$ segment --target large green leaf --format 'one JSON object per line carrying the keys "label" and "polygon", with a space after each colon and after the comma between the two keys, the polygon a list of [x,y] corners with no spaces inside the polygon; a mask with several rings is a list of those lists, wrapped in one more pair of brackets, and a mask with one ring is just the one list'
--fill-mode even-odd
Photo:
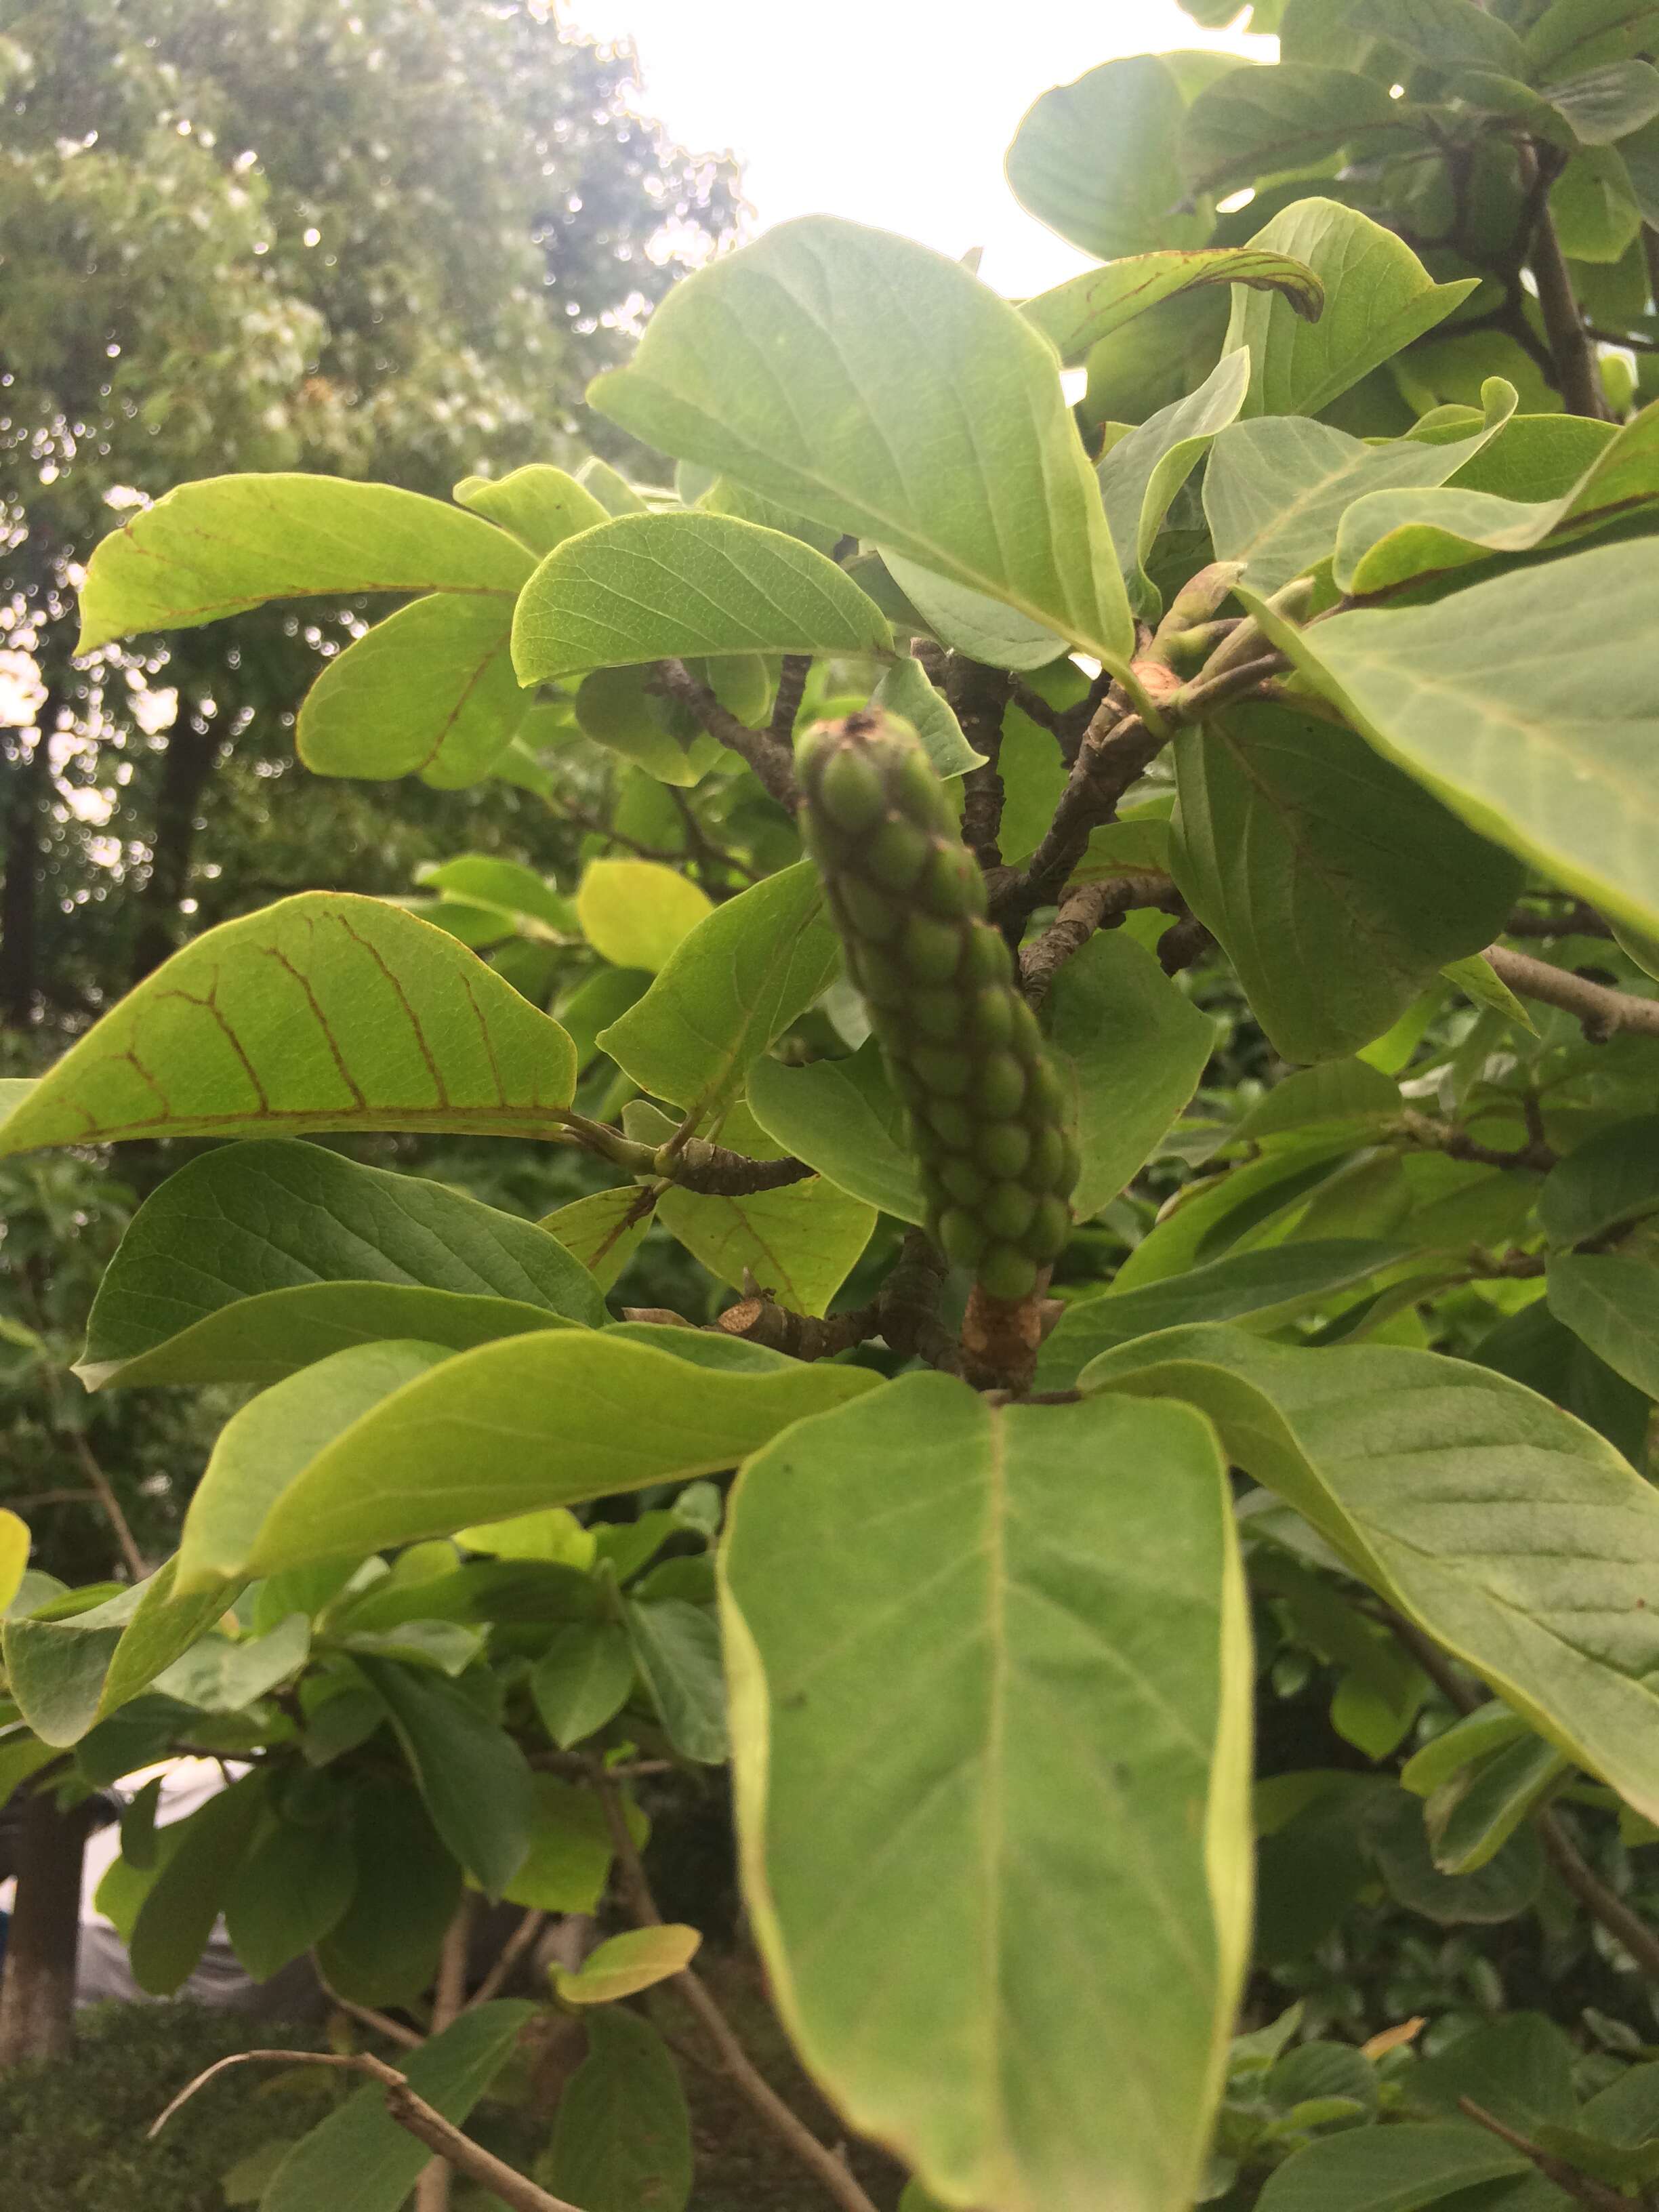
{"label": "large green leaf", "polygon": [[1176,750],[1178,802],[1170,865],[1192,909],[1220,940],[1271,1042],[1285,1059],[1312,1063],[1348,1054],[1379,1037],[1434,980],[1443,964],[1482,948],[1501,928],[1525,877],[1509,854],[1480,836],[1354,733],[1285,705],[1242,702],[1182,736]]}
{"label": "large green leaf", "polygon": [[462,1869],[436,1836],[422,1797],[410,1782],[387,1775],[356,1784],[350,1795],[350,1832],[356,1875],[349,1907],[318,1945],[319,1968],[330,1986],[351,2001],[372,2005],[405,2004],[418,1999],[429,1983],[463,1889]]}
{"label": "large green leaf", "polygon": [[676,2064],[655,2028],[638,2014],[617,2008],[592,2009],[586,2017],[588,2052],[560,2099],[551,2144],[536,2170],[547,2189],[586,2212],[684,2212],[694,2179],[690,2122]]}
{"label": "large green leaf", "polygon": [[217,477],[183,485],[138,514],[96,547],[81,591],[81,653],[135,633],[198,625],[279,598],[380,592],[484,593],[509,602],[534,568],[532,558],[515,539],[464,510],[392,487],[298,474]]}
{"label": "large green leaf", "polygon": [[12,1617],[1,1632],[10,1693],[35,1734],[52,1745],[77,1742],[93,1725],[139,1692],[192,1645],[221,1614],[232,1595],[222,1587],[183,1596],[175,1595],[177,1561],[171,1559],[149,1579],[88,1610],[58,1618]]}
{"label": "large green leaf", "polygon": [[356,1663],[385,1703],[439,1836],[490,1894],[500,1895],[526,1858],[536,1813],[532,1771],[511,1736],[484,1717],[462,1687],[429,1671],[358,1652]]}
{"label": "large green leaf", "polygon": [[340,1820],[325,1820],[302,1825],[278,1820],[256,1843],[236,1872],[225,1901],[227,1932],[240,1960],[256,1981],[266,1980],[328,1935],[349,1909],[356,1884],[357,1870],[348,1832]]}
{"label": "large green leaf", "polygon": [[1191,1099],[1217,1042],[1214,1024],[1181,994],[1153,957],[1124,932],[1095,935],[1058,973],[1048,1002],[1047,1024],[1051,1051],[1083,1160],[1071,1205],[1078,1218],[1087,1219],[1117,1197]]}
{"label": "large green leaf", "polygon": [[1307,198],[1281,210],[1249,242],[1254,248],[1284,253],[1309,265],[1325,289],[1327,309],[1316,325],[1305,322],[1279,297],[1242,289],[1235,293],[1225,346],[1249,345],[1252,357],[1251,384],[1244,410],[1249,415],[1317,414],[1358,380],[1442,319],[1475,288],[1476,278],[1437,284],[1406,244],[1358,210],[1321,198]]}
{"label": "large green leaf", "polygon": [[509,648],[511,607],[505,600],[432,592],[378,623],[327,664],[301,708],[295,734],[299,758],[315,774],[380,780],[418,773],[436,787],[454,788],[480,781],[511,742],[529,706],[514,675]]}
{"label": "large green leaf", "polygon": [[1133,650],[1133,629],[1087,462],[1065,404],[1051,348],[1022,318],[963,267],[920,246],[826,216],[782,224],[741,252],[716,260],[670,295],[653,318],[631,366],[598,378],[589,396],[599,410],[659,448],[728,472],[811,518],[850,532],[1007,605],[1113,663]]}
{"label": "large green leaf", "polygon": [[1266,617],[1277,641],[1383,753],[1439,795],[1469,823],[1638,930],[1659,930],[1659,778],[1653,768],[1659,727],[1659,629],[1650,617],[1659,587],[1659,544],[1645,542],[1598,549],[1491,580],[1427,606],[1345,612],[1300,632]]}
{"label": "large green leaf", "polygon": [[749,1277],[789,1309],[821,1316],[866,1246],[878,1218],[873,1206],[831,1182],[814,1176],[772,1190],[729,1197],[671,1188],[658,1200],[656,1217],[718,1279],[741,1289]]}
{"label": "large green leaf", "polygon": [[1551,1170],[1538,1196],[1537,1219],[1551,1245],[1559,1248],[1583,1243],[1616,1228],[1645,1219],[1659,1210],[1659,1114],[1644,1113],[1603,1127],[1578,1145]]}
{"label": "large green leaf", "polygon": [[1603,1361],[1650,1398],[1659,1398],[1659,1267],[1649,1261],[1610,1255],[1565,1254],[1553,1256],[1548,1269],[1548,1296],[1551,1311]]}
{"label": "large green leaf", "polygon": [[683,1757],[701,1763],[721,1765],[728,1756],[729,1747],[719,1625],[710,1606],[671,1598],[648,1603],[630,1603],[627,1608],[628,1628],[641,1674],[672,1744]]}
{"label": "large green leaf", "polygon": [[343,1352],[272,1387],[228,1424],[189,1507],[180,1555],[182,1586],[197,1589],[218,1578],[263,1573],[453,1531],[462,1526],[732,1467],[789,1421],[860,1395],[879,1380],[868,1370],[787,1362],[740,1371],[705,1366],[612,1334],[559,1329],[502,1341],[446,1358],[432,1346],[381,1345]]}
{"label": "large green leaf", "polygon": [[[280,2165],[260,2198],[261,2212],[316,2212],[325,2204],[331,2212],[399,2212],[433,2154],[428,2146],[388,2116],[385,2090],[371,2084],[358,2091],[299,2142]],[[535,2017],[536,2007],[520,2000],[499,2000],[469,2010],[399,2063],[413,2091],[453,2124],[463,2123],[508,2059],[523,2031]]]}
{"label": "large green leaf", "polygon": [[798,2050],[854,2126],[895,2148],[945,2200],[1016,2212],[1182,2212],[1192,2203],[1243,1963],[1248,1920],[1248,1638],[1224,1469],[1206,1425],[1174,1405],[1102,1419],[1105,1402],[994,1410],[958,1382],[915,1374],[854,1409],[794,1427],[745,1467],[732,1506],[723,1563],[723,1595],[744,1886],[770,1976]]}
{"label": "large green leaf", "polygon": [[[658,862],[632,858],[593,860],[585,871],[576,899],[576,913],[585,937],[603,958],[622,969],[655,975],[665,966],[682,941],[713,912],[712,902],[698,885],[677,870]],[[638,997],[625,1000],[624,1009]]]}
{"label": "large green leaf", "polygon": [[1360,597],[1384,592],[1427,572],[1441,573],[1496,555],[1528,552],[1552,537],[1567,539],[1659,499],[1659,401],[1642,410],[1589,457],[1565,488],[1547,499],[1508,497],[1474,484],[1419,492],[1374,489],[1347,513],[1336,539],[1334,572],[1341,588]]}
{"label": "large green leaf", "polygon": [[917,660],[904,653],[886,666],[871,696],[871,704],[904,719],[913,726],[936,772],[944,780],[966,774],[987,757],[969,745],[952,709]]}
{"label": "large green leaf", "polygon": [[1099,466],[1098,476],[1109,522],[1134,611],[1150,619],[1161,611],[1161,597],[1145,568],[1175,497],[1218,434],[1236,419],[1248,388],[1250,356],[1243,347],[1224,355],[1197,391],[1158,410],[1112,447]]}
{"label": "large green leaf", "polygon": [[1212,217],[1206,205],[1181,212],[1187,191],[1176,154],[1185,103],[1175,70],[1163,57],[1143,55],[1105,63],[1072,83],[1046,91],[1026,113],[1006,156],[1007,181],[1023,206],[1063,237],[1102,260],[1139,254],[1151,248],[1201,248],[1210,235]]}
{"label": "large green leaf", "polygon": [[719,907],[683,939],[646,995],[599,1035],[599,1044],[643,1090],[708,1118],[736,1096],[749,1068],[831,980],[840,960],[839,939],[824,916],[822,884],[810,861],[781,871]]}
{"label": "large green leaf", "polygon": [[832,1183],[900,1219],[920,1225],[926,1221],[927,1209],[909,1150],[905,1109],[889,1082],[878,1045],[872,1039],[848,1059],[817,1060],[795,1068],[767,1056],[757,1060],[748,1074],[747,1103],[757,1122],[786,1152],[804,1160]]}
{"label": "large green leaf", "polygon": [[1443,443],[1405,437],[1376,446],[1304,416],[1266,416],[1232,425],[1218,437],[1204,478],[1205,508],[1217,558],[1244,562],[1243,581],[1261,593],[1272,593],[1330,554],[1353,502],[1389,489],[1440,485],[1474,457],[1514,414],[1515,387],[1495,377],[1484,386],[1485,421],[1471,435]]}
{"label": "large green leaf", "polygon": [[1659,33],[1659,7],[1651,0],[1550,0],[1525,34],[1523,44],[1532,73],[1543,77],[1554,77],[1624,58],[1650,44]]}
{"label": "large green leaf", "polygon": [[1358,31],[1388,40],[1438,71],[1482,71],[1526,80],[1528,70],[1527,53],[1516,33],[1494,14],[1486,13],[1474,0],[1361,0],[1340,19]]}
{"label": "large green leaf", "polygon": [[[1474,2185],[1534,2172],[1526,2158],[1474,2124],[1452,2121],[1405,2127],[1350,2129],[1309,2144],[1270,2174],[1258,2202],[1259,2212],[1411,2212],[1473,2190]],[[1482,2201],[1498,2205],[1505,2199],[1488,2197]]]}
{"label": "large green leaf", "polygon": [[1303,62],[1285,61],[1276,66],[1233,70],[1204,88],[1185,115],[1182,133],[1182,161],[1190,190],[1208,195],[1255,182],[1259,175],[1310,168],[1346,147],[1363,160],[1395,151],[1413,131],[1413,113],[1373,76]]}
{"label": "large green leaf", "polygon": [[1467,1362],[1393,1347],[1309,1349],[1276,1346],[1223,1326],[1175,1330],[1104,1354],[1083,1371],[1082,1386],[1185,1396],[1211,1414],[1231,1456],[1302,1513],[1375,1589],[1481,1675],[1542,1735],[1651,1817],[1659,1808],[1659,1628],[1650,1599],[1659,1555],[1659,1495],[1596,1433],[1509,1378]]}
{"label": "large green leaf", "polygon": [[1087,1362],[1110,1348],[1158,1332],[1201,1322],[1243,1322],[1265,1329],[1356,1286],[1401,1258],[1404,1248],[1362,1239],[1315,1239],[1261,1250],[1238,1253],[1141,1286],[1084,1297],[1069,1303],[1040,1352],[1036,1386],[1044,1390],[1070,1388]]}
{"label": "large green leaf", "polygon": [[592,669],[678,657],[765,652],[885,653],[891,651],[891,632],[882,613],[834,562],[793,538],[734,518],[688,510],[622,517],[565,541],[544,561],[520,596],[513,622],[513,658],[520,682],[529,684]]}
{"label": "large green leaf", "polygon": [[1135,317],[1176,295],[1203,287],[1234,283],[1279,293],[1307,319],[1316,320],[1323,305],[1322,288],[1309,269],[1285,255],[1246,247],[1212,247],[1194,251],[1168,251],[1131,257],[1086,273],[1022,303],[1021,313],[1048,338],[1066,364],[1080,362],[1093,345]]}
{"label": "large green leaf", "polygon": [[988,665],[1023,672],[1044,666],[1066,651],[1066,640],[1056,630],[997,599],[970,588],[887,549],[884,563],[891,579],[925,626],[941,643]]}
{"label": "large green leaf", "polygon": [[269,1778],[258,1770],[234,1783],[184,1820],[136,1917],[128,1954],[134,1979],[149,1996],[174,1996],[195,1969],[251,1844],[264,1804]]}
{"label": "large green leaf", "polygon": [[101,1143],[125,1139],[345,1130],[428,1130],[547,1137],[562,1128],[574,1077],[574,1051],[564,1032],[447,934],[378,899],[310,891],[207,932],[159,968],[95,1025],[0,1123],[0,1155],[50,1145]]}
{"label": "large green leaf", "polygon": [[266,1139],[217,1149],[188,1164],[144,1201],[98,1287],[78,1375],[89,1389],[117,1382],[269,1382],[349,1345],[386,1337],[415,1338],[457,1347],[563,1319],[598,1326],[608,1318],[597,1283],[555,1237],[440,1183],[358,1165],[319,1146]]}

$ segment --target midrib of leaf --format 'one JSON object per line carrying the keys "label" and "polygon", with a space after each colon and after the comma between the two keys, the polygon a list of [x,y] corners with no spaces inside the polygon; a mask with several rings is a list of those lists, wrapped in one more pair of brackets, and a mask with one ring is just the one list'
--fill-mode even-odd
{"label": "midrib of leaf", "polygon": [[1006,2033],[1005,1960],[1002,1888],[1009,1875],[1005,1762],[1010,1667],[1007,1625],[1008,1571],[1006,1556],[1006,1419],[1000,1411],[989,1414],[985,1551],[988,1599],[988,1646],[989,1662],[983,1813],[983,1881],[985,1895],[984,1987],[988,1998],[985,2021],[983,2097],[997,2118],[996,2133],[1000,2160],[1012,2175],[1018,2166],[1007,2139],[1007,2100],[1000,2056]]}

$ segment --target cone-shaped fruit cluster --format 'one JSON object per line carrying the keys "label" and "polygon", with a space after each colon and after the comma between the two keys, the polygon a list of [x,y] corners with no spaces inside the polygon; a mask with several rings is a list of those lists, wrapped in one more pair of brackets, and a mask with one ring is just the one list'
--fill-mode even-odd
{"label": "cone-shaped fruit cluster", "polygon": [[1012,958],[1004,938],[986,920],[985,880],[963,843],[943,785],[908,724],[869,712],[816,726],[802,740],[797,764],[804,793],[802,824],[896,1086],[908,1109],[914,1149],[928,1204],[930,1231],[952,1260],[975,1269],[980,1285],[993,1298],[1023,1299],[1065,1243],[1079,1160],[1062,1120],[1063,1092],[1045,1056],[1036,1020],[1014,981]]}

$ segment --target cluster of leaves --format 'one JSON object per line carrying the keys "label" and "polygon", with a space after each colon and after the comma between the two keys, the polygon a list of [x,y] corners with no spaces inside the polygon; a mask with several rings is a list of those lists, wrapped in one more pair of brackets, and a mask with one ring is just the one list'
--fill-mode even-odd
{"label": "cluster of leaves", "polygon": [[[80,595],[86,648],[292,599],[383,592],[404,602],[332,661],[298,719],[299,756],[318,774],[544,787],[584,817],[579,883],[463,855],[410,905],[307,893],[208,931],[137,988],[39,1081],[0,1091],[0,1150],[220,1138],[140,1209],[99,1291],[81,1372],[89,1384],[242,1387],[167,1565],[130,1589],[20,1588],[3,1632],[15,1766],[73,1791],[185,1741],[258,1762],[167,1850],[138,1816],[113,1885],[142,1970],[176,1986],[222,1899],[246,1956],[317,1949],[344,1995],[416,2002],[463,1882],[549,1910],[535,1870],[586,1820],[590,1903],[611,1869],[648,1929],[617,1780],[640,1747],[695,1767],[731,1752],[744,1902],[793,2041],[848,2119],[915,2168],[909,2198],[1000,2212],[1491,2204],[1629,2202],[1654,2188],[1655,2110],[1637,1976],[1659,1966],[1640,1858],[1659,1832],[1659,1505],[1648,1474],[1659,1316],[1655,678],[1659,410],[1600,363],[1579,285],[1576,195],[1636,193],[1659,8],[1290,2],[1277,69],[1169,58],[1112,64],[1037,103],[1009,155],[1016,190],[1106,265],[1018,306],[920,246],[827,218],[787,225],[678,287],[592,404],[676,466],[673,489],[537,461],[432,497],[320,477],[226,477],[172,491],[97,550]],[[1041,1099],[1064,1115],[1074,1226],[1050,1300],[948,1267],[926,1229],[950,1137],[948,1054],[917,1091],[900,1011],[968,982],[983,907],[1040,1028]],[[1433,1929],[1528,1925],[1548,1966],[1593,1941],[1618,1994],[1589,2051],[1521,2014],[1457,2041],[1498,1981],[1412,2047],[1336,2045],[1317,1978],[1378,1901]],[[832,720],[805,763],[883,737],[871,850],[968,879],[940,825],[956,817],[981,878],[943,937],[837,884],[863,988],[898,987],[875,1039],[797,829],[796,733]],[[627,1179],[528,1223],[300,1140],[386,1130],[574,1146]],[[605,1293],[651,1221],[740,1296],[724,1315],[609,1313]],[[459,2106],[532,2026],[492,1999],[437,2033],[416,2062]],[[1250,1758],[1257,1668],[1287,1698],[1319,1687],[1322,1755]],[[1205,974],[1243,994],[1277,1081],[1219,1084]],[[635,1583],[659,1514],[714,1528],[708,1479],[737,1468],[714,1566],[692,1539]],[[389,2191],[419,2155],[369,2092],[354,2111]],[[289,2154],[264,2204],[337,2154],[326,2128]],[[1308,2009],[1231,2042],[1241,2000],[1273,2014],[1299,1987]],[[556,1819],[538,1811],[526,1755],[571,1793]],[[602,2212],[607,2185],[556,2166],[550,2185]],[[402,1872],[353,1872],[395,1827]],[[1212,195],[1255,187],[1243,237]],[[641,1521],[573,1519],[635,1492]],[[580,2100],[567,2144],[611,2140]],[[840,2203],[870,2201],[824,2153]]]}

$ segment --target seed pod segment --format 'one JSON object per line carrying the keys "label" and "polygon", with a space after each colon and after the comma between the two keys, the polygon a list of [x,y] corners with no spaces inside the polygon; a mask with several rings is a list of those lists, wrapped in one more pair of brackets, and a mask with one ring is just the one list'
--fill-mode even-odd
{"label": "seed pod segment", "polygon": [[963,845],[945,788],[908,724],[872,711],[814,726],[798,751],[804,839],[822,874],[854,978],[863,993],[895,1086],[905,1102],[934,1239],[956,1262],[974,1267],[982,1291],[999,1301],[1026,1298],[1064,1243],[1070,1223],[1066,1200],[1079,1172],[1075,1148],[1062,1122],[1062,1091],[1045,1056],[1036,1024],[1018,988],[1007,943],[987,920],[984,878]]}

